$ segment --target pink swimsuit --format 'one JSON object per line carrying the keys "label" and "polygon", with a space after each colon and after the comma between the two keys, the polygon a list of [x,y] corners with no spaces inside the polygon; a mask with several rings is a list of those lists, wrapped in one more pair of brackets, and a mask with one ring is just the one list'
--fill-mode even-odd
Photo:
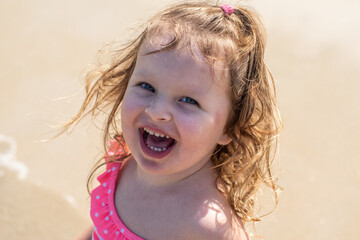
{"label": "pink swimsuit", "polygon": [[[93,190],[91,194],[91,205],[90,214],[95,227],[92,235],[92,239],[97,240],[105,240],[109,239],[116,240],[144,240],[137,236],[128,229],[123,223],[116,212],[114,200],[114,196],[116,185],[116,181],[119,170],[121,168],[122,162],[111,162],[106,164],[106,171],[96,178],[101,184]],[[110,149],[105,157],[105,161],[109,161],[109,156],[115,155],[114,151],[118,154],[125,154],[123,148],[117,146],[116,142],[112,142]]]}

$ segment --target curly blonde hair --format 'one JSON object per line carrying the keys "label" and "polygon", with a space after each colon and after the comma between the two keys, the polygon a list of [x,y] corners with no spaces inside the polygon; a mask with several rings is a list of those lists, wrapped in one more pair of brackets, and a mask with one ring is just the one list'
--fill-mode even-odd
{"label": "curly blonde hair", "polygon": [[105,112],[107,116],[104,132],[104,148],[107,152],[107,144],[110,139],[115,139],[121,144],[126,144],[122,139],[121,129],[118,125],[118,112],[121,104],[130,78],[135,66],[139,49],[143,42],[156,34],[162,33],[171,34],[172,40],[155,52],[167,51],[181,45],[190,47],[195,44],[202,55],[213,68],[216,61],[223,61],[227,66],[226,70],[230,73],[230,84],[229,93],[232,109],[225,128],[226,133],[232,140],[228,145],[216,147],[211,159],[214,164],[218,174],[217,183],[218,189],[225,194],[232,209],[243,221],[259,221],[254,209],[255,195],[263,183],[272,189],[277,205],[277,192],[278,188],[271,173],[271,163],[277,148],[277,137],[281,127],[281,121],[276,101],[276,96],[273,78],[264,61],[265,33],[262,23],[256,14],[250,9],[243,7],[236,7],[232,15],[226,15],[218,5],[212,5],[207,2],[197,2],[195,3],[183,3],[172,6],[157,14],[146,23],[143,30],[138,37],[115,51],[110,65],[99,65],[86,75],[86,97],[79,112],[65,127],[69,128],[88,114],[97,115]]}

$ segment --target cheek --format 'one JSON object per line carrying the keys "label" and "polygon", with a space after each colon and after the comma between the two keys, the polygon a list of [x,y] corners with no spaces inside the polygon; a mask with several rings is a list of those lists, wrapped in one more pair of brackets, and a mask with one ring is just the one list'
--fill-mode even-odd
{"label": "cheek", "polygon": [[139,99],[134,97],[134,95],[130,93],[126,93],[120,107],[121,107],[120,113],[121,119],[120,117],[122,131],[125,141],[127,144],[131,152],[134,148],[135,145],[133,144],[137,136],[134,131],[136,119],[138,118],[141,113],[143,106],[139,100]]}
{"label": "cheek", "polygon": [[129,131],[131,132],[133,128],[135,120],[139,114],[139,108],[140,108],[139,104],[130,97],[129,96],[125,96],[123,101],[120,107],[121,108],[120,113],[120,119],[122,132],[124,135],[125,141],[128,142],[129,138]]}
{"label": "cheek", "polygon": [[180,114],[182,115],[176,117],[175,119],[177,120],[177,125],[181,134],[185,135],[191,139],[195,139],[205,135],[210,137],[212,129],[216,128],[215,119],[211,116],[205,113],[201,113],[203,114]]}
{"label": "cheek", "polygon": [[121,117],[122,121],[125,121],[130,118],[130,119],[134,117],[134,115],[140,112],[144,107],[144,103],[138,98],[134,97],[134,95],[132,94],[125,94],[124,99],[121,105]]}
{"label": "cheek", "polygon": [[224,128],[228,118],[229,113],[227,112],[229,111],[218,111],[215,113],[214,120],[215,124],[220,128],[221,126],[222,130]]}
{"label": "cheek", "polygon": [[198,146],[199,143],[203,143],[204,146],[207,145],[207,148],[212,149],[223,135],[226,122],[227,118],[228,111],[220,110],[211,114],[206,113],[194,116],[188,116],[186,115],[181,118],[179,123],[181,127],[180,132],[182,132],[182,136],[187,139],[186,140],[188,144],[194,146]]}

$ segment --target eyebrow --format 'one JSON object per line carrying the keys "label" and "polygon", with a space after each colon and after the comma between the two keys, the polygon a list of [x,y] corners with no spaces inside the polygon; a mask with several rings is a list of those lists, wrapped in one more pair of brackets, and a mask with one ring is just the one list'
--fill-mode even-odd
{"label": "eyebrow", "polygon": [[153,75],[151,71],[144,69],[138,69],[140,70],[136,70],[131,74],[137,76],[142,76],[151,77]]}

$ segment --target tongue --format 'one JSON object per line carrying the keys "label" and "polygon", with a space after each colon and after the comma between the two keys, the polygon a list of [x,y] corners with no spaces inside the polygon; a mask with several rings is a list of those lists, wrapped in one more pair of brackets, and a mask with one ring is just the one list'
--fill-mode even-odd
{"label": "tongue", "polygon": [[153,135],[148,135],[146,140],[146,144],[147,144],[154,147],[161,148],[166,148],[170,146],[173,142],[174,140],[171,138],[161,137],[157,137]]}

